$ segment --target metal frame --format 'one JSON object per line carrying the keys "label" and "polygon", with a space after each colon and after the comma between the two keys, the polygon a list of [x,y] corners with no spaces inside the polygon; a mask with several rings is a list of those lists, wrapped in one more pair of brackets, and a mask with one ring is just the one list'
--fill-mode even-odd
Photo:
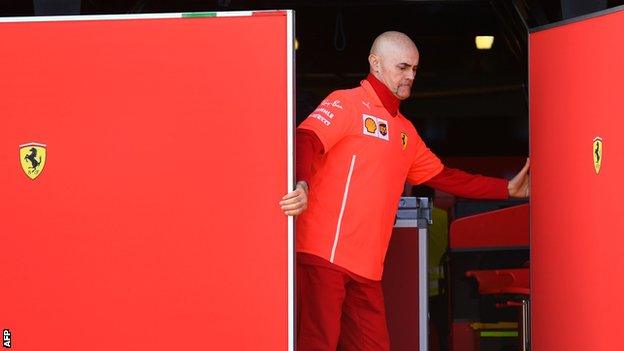
{"label": "metal frame", "polygon": [[418,228],[418,272],[419,292],[418,296],[419,314],[419,351],[428,351],[429,317],[429,301],[428,278],[428,227],[431,221],[432,202],[427,198],[418,197],[415,205],[418,209],[418,219],[396,219],[394,226],[396,228]]}
{"label": "metal frame", "polygon": [[[295,75],[294,28],[294,11],[286,10],[287,22],[287,93],[288,97],[287,106],[287,137],[288,187],[287,192],[291,191],[294,186],[295,177],[294,170],[294,143],[295,105]],[[295,298],[295,279],[294,264],[295,254],[294,240],[295,236],[294,225],[294,217],[288,216],[288,248],[287,246],[288,253],[288,351],[294,351],[295,339],[295,333],[294,329],[295,319],[295,308],[294,304]]]}

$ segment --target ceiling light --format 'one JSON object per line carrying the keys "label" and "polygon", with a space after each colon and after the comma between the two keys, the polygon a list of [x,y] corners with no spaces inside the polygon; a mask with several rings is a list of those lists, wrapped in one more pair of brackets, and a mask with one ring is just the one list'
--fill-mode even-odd
{"label": "ceiling light", "polygon": [[475,38],[475,42],[477,49],[484,50],[492,49],[491,48],[494,41],[494,36],[476,36]]}

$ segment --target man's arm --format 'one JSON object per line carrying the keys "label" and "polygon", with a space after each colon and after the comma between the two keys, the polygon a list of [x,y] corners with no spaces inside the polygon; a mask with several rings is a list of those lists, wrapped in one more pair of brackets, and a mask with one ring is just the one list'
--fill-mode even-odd
{"label": "man's arm", "polygon": [[304,181],[309,185],[312,171],[311,169],[313,160],[324,153],[323,145],[317,135],[312,130],[298,128],[296,131],[296,175],[298,181]]}
{"label": "man's arm", "polygon": [[311,166],[314,159],[324,153],[324,149],[322,144],[318,137],[313,131],[305,129],[297,129],[296,134],[296,173],[298,182],[294,191],[287,194],[283,197],[279,204],[286,215],[296,216],[303,212],[307,207],[308,194],[309,190],[308,186],[311,173]]}
{"label": "man's arm", "polygon": [[348,98],[343,91],[334,91],[323,100],[317,108],[297,128],[297,140],[296,144],[297,160],[296,168],[297,172],[297,185],[295,190],[285,195],[279,203],[286,215],[297,215],[304,211],[307,207],[308,184],[311,173],[312,162],[317,155],[321,155],[329,150],[346,135],[354,123],[353,112],[347,103]]}
{"label": "man's arm", "polygon": [[503,179],[472,174],[456,169],[445,167],[440,173],[424,183],[423,184],[452,194],[458,196],[475,199],[507,199],[508,197],[525,198],[529,196],[529,159],[526,163],[522,170],[510,181]]}

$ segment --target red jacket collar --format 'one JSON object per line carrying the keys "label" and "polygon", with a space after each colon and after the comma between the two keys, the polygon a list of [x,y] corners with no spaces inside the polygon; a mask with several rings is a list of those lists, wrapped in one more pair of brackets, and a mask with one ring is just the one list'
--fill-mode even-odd
{"label": "red jacket collar", "polygon": [[386,109],[392,116],[396,116],[398,112],[400,101],[397,97],[393,95],[391,91],[381,82],[372,74],[369,74],[366,79],[370,84],[383,105]]}

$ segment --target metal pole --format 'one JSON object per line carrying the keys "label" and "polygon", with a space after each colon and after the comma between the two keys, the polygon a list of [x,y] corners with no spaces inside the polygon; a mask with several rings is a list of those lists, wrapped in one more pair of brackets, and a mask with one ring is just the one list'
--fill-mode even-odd
{"label": "metal pole", "polygon": [[419,341],[420,351],[428,351],[428,323],[429,319],[428,298],[428,227],[432,222],[432,204],[429,198],[417,197],[418,205],[418,228],[419,236],[418,240],[419,252]]}
{"label": "metal pole", "polygon": [[522,345],[522,351],[530,351],[530,301],[527,299],[522,299],[522,322],[521,331],[522,337],[521,341]]}
{"label": "metal pole", "polygon": [[421,228],[419,225],[419,245],[419,321],[419,337],[420,351],[428,351],[428,275],[427,277],[428,269],[428,257],[427,232],[427,228]]}

